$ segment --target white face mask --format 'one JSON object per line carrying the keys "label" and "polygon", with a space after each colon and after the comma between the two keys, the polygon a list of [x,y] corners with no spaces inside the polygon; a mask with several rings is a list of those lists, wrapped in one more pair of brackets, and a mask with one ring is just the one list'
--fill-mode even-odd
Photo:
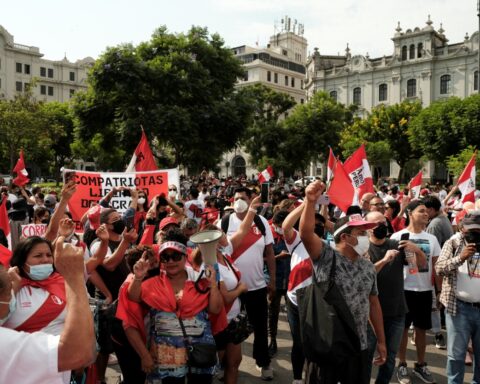
{"label": "white face mask", "polygon": [[283,228],[277,227],[275,227],[275,232],[280,235],[283,235],[284,233]]}
{"label": "white face mask", "polygon": [[364,235],[365,236],[357,236],[357,245],[353,246],[348,243],[360,257],[366,254],[369,248],[370,243],[369,240],[368,236]]}
{"label": "white face mask", "polygon": [[241,199],[237,199],[239,200],[236,200],[233,207],[235,212],[238,213],[244,213],[248,208],[248,203]]}
{"label": "white face mask", "polygon": [[139,205],[143,205],[145,202],[146,201],[145,198],[142,197],[137,200],[137,201]]}
{"label": "white face mask", "polygon": [[174,198],[176,195],[176,191],[169,191],[168,195],[170,196],[168,197]]}

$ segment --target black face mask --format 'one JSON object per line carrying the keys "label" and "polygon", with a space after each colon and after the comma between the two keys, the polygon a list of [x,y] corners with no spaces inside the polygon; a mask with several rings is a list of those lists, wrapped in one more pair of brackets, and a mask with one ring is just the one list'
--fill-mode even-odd
{"label": "black face mask", "polygon": [[325,229],[323,225],[318,225],[318,223],[315,227],[314,231],[316,235],[322,238],[323,238]]}
{"label": "black face mask", "polygon": [[384,223],[380,224],[374,229],[373,228],[373,233],[376,238],[380,240],[385,239],[388,233],[388,228]]}
{"label": "black face mask", "polygon": [[42,218],[41,223],[44,224],[48,225],[50,221],[50,218],[46,218],[48,219],[43,219]]}
{"label": "black face mask", "polygon": [[121,219],[117,221],[116,220],[113,224],[112,222],[113,228],[113,232],[120,235],[121,234],[122,234],[126,226],[123,220]]}

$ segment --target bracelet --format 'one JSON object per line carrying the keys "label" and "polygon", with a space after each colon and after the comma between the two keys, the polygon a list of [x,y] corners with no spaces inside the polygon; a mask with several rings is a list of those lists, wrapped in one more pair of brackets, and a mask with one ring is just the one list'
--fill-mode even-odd
{"label": "bracelet", "polygon": [[248,209],[248,211],[256,214],[257,212],[257,210],[251,207]]}

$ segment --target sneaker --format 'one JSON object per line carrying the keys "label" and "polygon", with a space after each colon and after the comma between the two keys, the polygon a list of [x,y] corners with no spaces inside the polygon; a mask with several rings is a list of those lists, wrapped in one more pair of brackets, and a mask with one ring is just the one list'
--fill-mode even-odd
{"label": "sneaker", "polygon": [[410,384],[411,382],[406,363],[402,363],[398,366],[396,375],[397,377],[398,383],[403,384]]}
{"label": "sneaker", "polygon": [[439,333],[435,335],[435,345],[437,349],[442,349],[442,350],[446,349],[446,344],[443,335],[440,333]]}
{"label": "sneaker", "polygon": [[217,365],[216,367],[216,371],[215,375],[218,380],[220,381],[224,381],[224,369],[221,365]]}
{"label": "sneaker", "polygon": [[420,363],[415,363],[413,373],[425,383],[430,384],[434,384],[436,383],[432,375],[427,366],[427,363],[419,364]]}
{"label": "sneaker", "polygon": [[261,379],[265,381],[269,381],[273,380],[273,369],[272,369],[269,364],[268,366],[262,367],[256,366],[257,370],[261,371]]}

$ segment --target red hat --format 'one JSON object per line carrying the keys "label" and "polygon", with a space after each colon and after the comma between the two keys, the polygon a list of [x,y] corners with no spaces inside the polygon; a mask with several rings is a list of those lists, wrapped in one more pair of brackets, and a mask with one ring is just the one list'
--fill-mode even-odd
{"label": "red hat", "polygon": [[426,188],[423,188],[420,193],[420,195],[424,196],[429,195],[430,191]]}
{"label": "red hat", "polygon": [[87,215],[90,224],[90,228],[94,230],[98,229],[100,225],[100,214],[102,209],[101,205],[95,205],[88,210]]}
{"label": "red hat", "polygon": [[163,219],[162,219],[159,225],[159,229],[162,230],[167,226],[173,224],[179,226],[179,224],[176,218],[172,217],[167,217]]}

